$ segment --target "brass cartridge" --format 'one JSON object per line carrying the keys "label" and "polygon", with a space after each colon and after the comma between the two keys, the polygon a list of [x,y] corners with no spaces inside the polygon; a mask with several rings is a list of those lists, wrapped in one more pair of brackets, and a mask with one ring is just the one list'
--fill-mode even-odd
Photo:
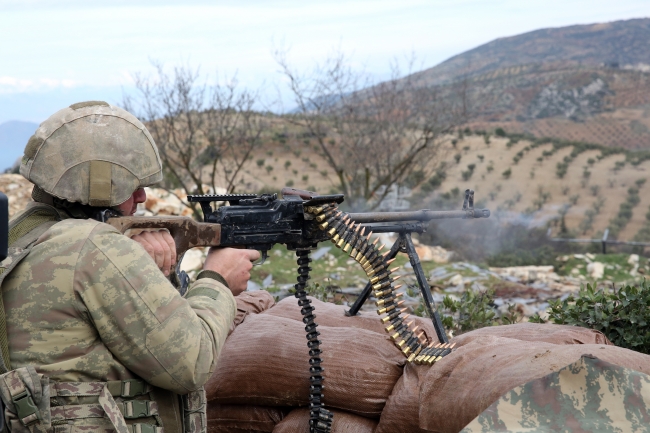
{"label": "brass cartridge", "polygon": [[[402,309],[394,312],[392,314],[381,319],[382,323],[385,323],[394,319],[398,317],[400,313],[407,311],[407,307]],[[407,314],[400,319],[404,320],[411,315]]]}
{"label": "brass cartridge", "polygon": [[396,281],[402,277],[400,276],[395,276],[383,282],[375,284],[371,287],[376,291],[382,289],[391,285],[392,282]]}
{"label": "brass cartridge", "polygon": [[[388,312],[391,311],[396,308],[396,307],[402,305],[399,303],[397,303],[381,309],[377,310],[378,314],[380,315]],[[403,303],[403,301],[401,301],[399,302]]]}
{"label": "brass cartridge", "polygon": [[388,303],[395,301],[398,297],[403,296],[404,293],[402,292],[403,293],[398,293],[388,298],[380,299],[376,301],[376,306],[379,307],[383,306]]}
{"label": "brass cartridge", "polygon": [[324,222],[318,225],[318,226],[321,230],[325,230],[329,225],[328,222]]}

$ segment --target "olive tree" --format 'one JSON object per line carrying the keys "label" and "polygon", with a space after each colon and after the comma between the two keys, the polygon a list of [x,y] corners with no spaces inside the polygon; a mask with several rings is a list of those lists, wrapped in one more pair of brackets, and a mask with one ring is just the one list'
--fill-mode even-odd
{"label": "olive tree", "polygon": [[391,76],[387,81],[375,82],[366,74],[354,71],[349,65],[349,60],[340,53],[334,55],[308,73],[299,73],[288,63],[286,52],[277,50],[275,57],[288,84],[296,107],[286,118],[306,131],[317,143],[317,149],[336,176],[336,187],[346,195],[348,205],[355,209],[376,208],[387,195],[391,187],[407,183],[411,186],[417,186],[428,178],[440,165],[443,146],[453,129],[464,121],[467,111],[465,84],[454,83],[446,86],[421,86],[411,71],[414,62],[410,62],[408,74],[404,74],[396,62],[391,67]]}
{"label": "olive tree", "polygon": [[[146,124],[159,149],[165,177],[162,187],[182,199],[174,190],[180,188],[189,194],[204,194],[204,184],[214,191],[223,188],[231,194],[242,181],[244,167],[252,160],[255,149],[261,144],[261,135],[266,128],[266,115],[253,110],[259,98],[256,92],[239,89],[235,78],[225,83],[209,84],[201,81],[199,70],[184,66],[176,67],[169,73],[160,63],[154,63],[156,72],[152,77],[135,73],[134,78],[137,93],[124,97],[123,105]],[[192,208],[196,216],[200,215],[198,206],[194,203],[183,202]]]}

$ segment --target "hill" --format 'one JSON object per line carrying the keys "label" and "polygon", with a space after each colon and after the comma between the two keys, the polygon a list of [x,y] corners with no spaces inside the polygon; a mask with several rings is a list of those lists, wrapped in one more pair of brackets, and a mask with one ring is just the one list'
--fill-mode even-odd
{"label": "hill", "polygon": [[445,86],[454,81],[466,80],[471,110],[468,124],[472,129],[493,130],[500,126],[510,132],[527,133],[537,137],[553,137],[569,140],[590,142],[633,149],[650,148],[650,32],[650,18],[538,30],[520,35],[498,39],[453,57],[436,66],[410,76],[421,86]]}
{"label": "hill", "polygon": [[17,121],[8,121],[0,124],[0,172],[11,167],[22,154],[26,144],[29,138],[34,132],[39,125],[33,122]]}

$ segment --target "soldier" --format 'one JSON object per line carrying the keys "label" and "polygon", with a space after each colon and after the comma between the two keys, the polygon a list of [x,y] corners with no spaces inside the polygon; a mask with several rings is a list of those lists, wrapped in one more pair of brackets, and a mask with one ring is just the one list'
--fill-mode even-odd
{"label": "soldier", "polygon": [[73,105],[58,112],[41,124],[26,146],[19,172],[35,184],[32,202],[10,222],[10,256],[0,264],[1,301],[0,306],[0,345],[2,352],[0,390],[5,409],[6,424],[11,432],[78,432],[161,433],[206,431],[204,384],[211,375],[237,309],[234,297],[245,289],[252,261],[259,259],[259,252],[240,249],[211,249],[201,271],[182,297],[167,279],[176,260],[174,243],[167,231],[147,232],[130,239],[101,221],[101,215],[113,211],[130,216],[146,198],[143,188],[162,180],[162,166],[155,143],[144,125],[128,112],[104,102],[92,101]]}

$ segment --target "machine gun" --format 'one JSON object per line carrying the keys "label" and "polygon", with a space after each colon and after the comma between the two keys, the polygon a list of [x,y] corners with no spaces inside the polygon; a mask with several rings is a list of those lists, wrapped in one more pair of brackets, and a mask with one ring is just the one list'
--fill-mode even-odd
{"label": "machine gun", "polygon": [[[362,293],[346,314],[354,317],[372,293],[376,300],[378,314],[395,344],[404,354],[409,362],[432,364],[448,354],[452,348],[449,344],[411,237],[412,233],[425,232],[429,220],[455,218],[471,219],[490,217],[489,209],[474,209],[474,191],[466,190],[462,209],[458,211],[437,211],[346,213],[340,211],[337,206],[345,200],[343,194],[321,195],[308,191],[284,188],[281,199],[275,194],[189,195],[187,201],[200,203],[204,216],[204,222],[198,222],[186,217],[123,217],[111,218],[106,221],[123,233],[132,228],[167,228],[175,241],[177,250],[181,254],[189,248],[203,246],[242,247],[261,251],[263,264],[269,250],[276,244],[283,244],[290,250],[295,250],[298,258],[298,281],[295,288],[307,336],[310,359],[310,431],[315,432],[327,432],[333,415],[322,406],[323,373],[319,335],[313,307],[305,289],[309,278],[309,252],[321,242],[329,240],[361,265],[370,280]],[[402,314],[399,285],[394,284],[400,277],[392,275],[396,268],[388,269],[399,251],[406,253],[414,270],[424,302],[437,334],[438,343],[424,341]],[[376,247],[377,240],[371,241],[372,233],[398,232],[398,240],[388,252],[381,253],[383,246]],[[230,206],[212,207],[217,202],[228,202]],[[181,274],[179,280],[186,283],[188,279]]]}

